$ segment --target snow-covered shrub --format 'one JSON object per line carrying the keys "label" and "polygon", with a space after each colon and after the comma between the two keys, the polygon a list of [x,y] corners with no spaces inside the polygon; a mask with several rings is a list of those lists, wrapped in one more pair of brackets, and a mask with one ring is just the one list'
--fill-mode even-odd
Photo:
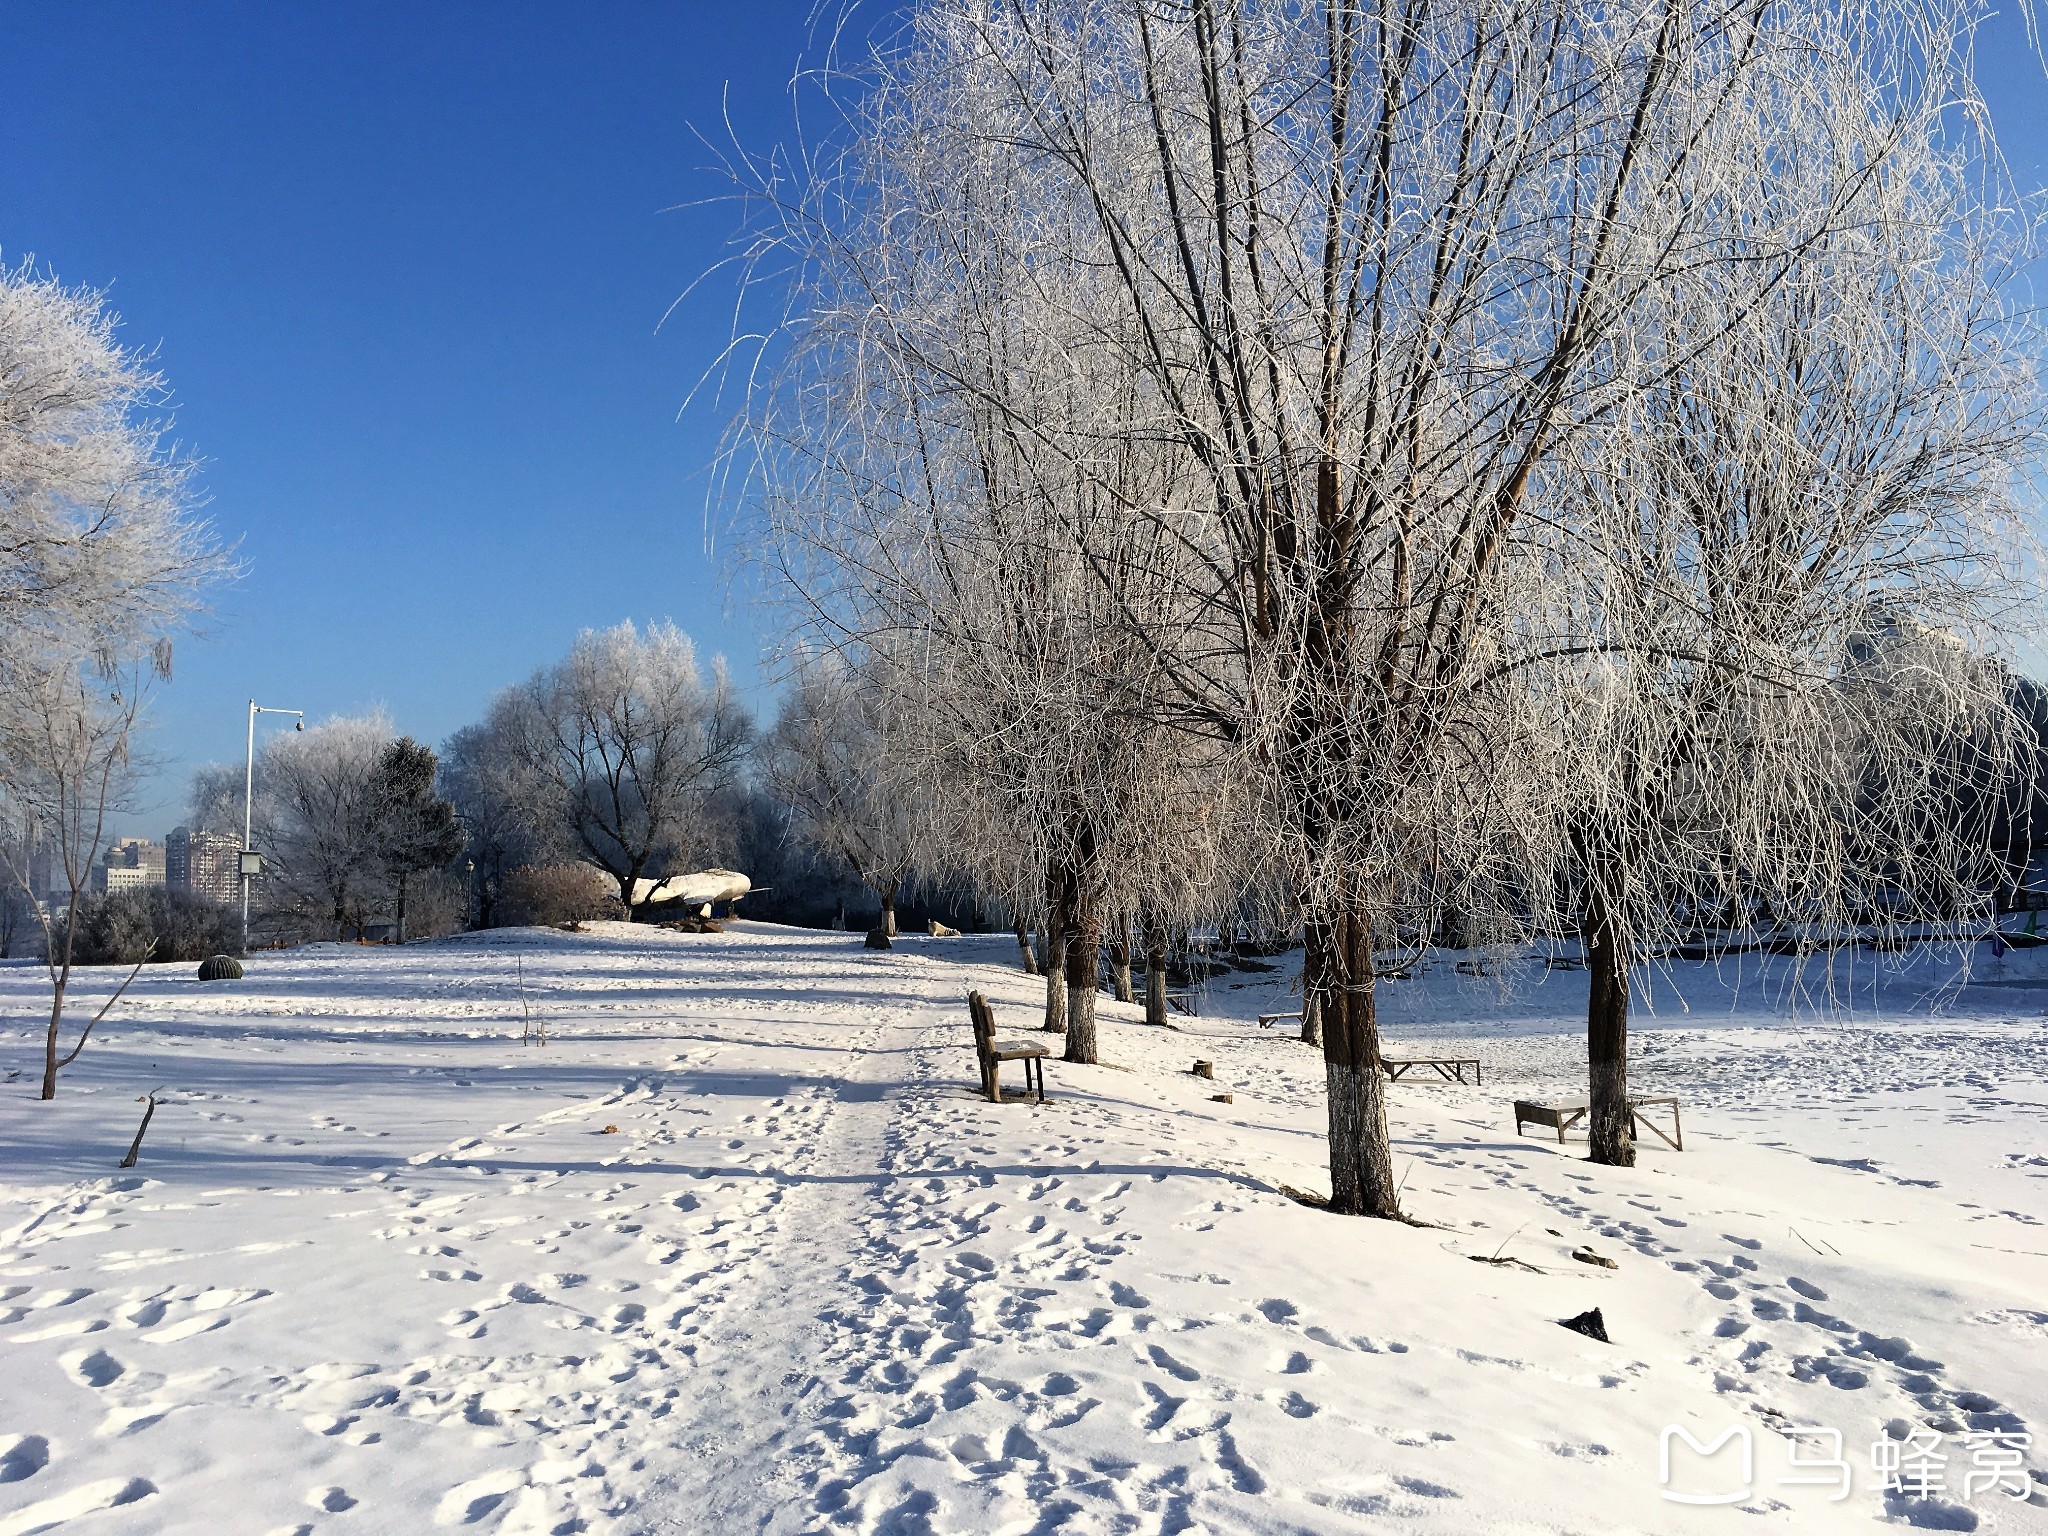
{"label": "snow-covered shrub", "polygon": [[541,925],[567,927],[594,920],[624,918],[625,912],[606,874],[589,866],[570,863],[520,866],[507,876],[494,916],[501,926]]}

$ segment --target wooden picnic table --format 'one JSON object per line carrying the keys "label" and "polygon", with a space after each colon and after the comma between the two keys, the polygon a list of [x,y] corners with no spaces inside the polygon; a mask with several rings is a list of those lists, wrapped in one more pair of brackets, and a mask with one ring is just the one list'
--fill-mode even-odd
{"label": "wooden picnic table", "polygon": [[1381,1063],[1390,1081],[1398,1081],[1410,1070],[1425,1067],[1431,1068],[1444,1080],[1465,1083],[1465,1069],[1470,1067],[1475,1085],[1483,1082],[1481,1063],[1477,1058],[1429,1057],[1391,1058],[1382,1056]]}
{"label": "wooden picnic table", "polygon": [[[1566,1130],[1577,1128],[1590,1112],[1590,1103],[1585,1100],[1515,1101],[1516,1135],[1521,1136],[1524,1123],[1554,1128],[1560,1145],[1564,1142]],[[1676,1150],[1683,1151],[1679,1104],[1677,1096],[1631,1096],[1628,1101],[1631,1118],[1636,1125],[1653,1133]],[[1669,1109],[1673,1125],[1669,1133],[1641,1112],[1646,1108]]]}
{"label": "wooden picnic table", "polygon": [[[1197,1014],[1195,994],[1188,990],[1167,988],[1162,990],[1162,995],[1167,1006],[1184,1015],[1192,1017]],[[1141,982],[1134,986],[1134,999],[1141,1002],[1146,999],[1147,989]]]}

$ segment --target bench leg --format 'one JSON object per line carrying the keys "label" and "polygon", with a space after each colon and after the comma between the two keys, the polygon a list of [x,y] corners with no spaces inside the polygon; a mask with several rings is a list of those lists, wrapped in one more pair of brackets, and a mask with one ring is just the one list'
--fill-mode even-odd
{"label": "bench leg", "polygon": [[1650,1131],[1675,1150],[1682,1151],[1682,1134],[1679,1122],[1677,1108],[1673,1108],[1674,1121],[1673,1134],[1667,1134],[1649,1117],[1636,1110],[1631,1110],[1632,1118],[1635,1124]]}

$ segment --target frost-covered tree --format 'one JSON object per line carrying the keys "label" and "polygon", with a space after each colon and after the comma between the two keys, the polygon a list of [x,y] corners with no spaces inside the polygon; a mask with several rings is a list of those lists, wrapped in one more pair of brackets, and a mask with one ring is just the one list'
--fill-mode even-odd
{"label": "frost-covered tree", "polygon": [[[1821,252],[1869,225],[1868,186],[1996,161],[1972,132],[1968,5],[1929,0],[1872,11],[1807,0],[1765,7],[1674,0],[1633,8],[1423,1],[1394,11],[1242,0],[1049,0],[1009,7],[928,0],[900,48],[877,60],[842,154],[812,156],[813,183],[766,187],[763,254],[796,258],[788,348],[754,417],[763,481],[784,533],[839,582],[822,593],[801,555],[781,559],[816,606],[863,634],[869,612],[833,596],[937,585],[990,508],[1042,516],[1094,586],[1093,611],[1118,617],[1129,711],[1220,746],[1247,780],[1317,955],[1335,1210],[1398,1213],[1379,1062],[1375,983],[1384,948],[1453,909],[1504,932],[1542,921],[1566,861],[1547,670],[1564,662],[1545,617],[1603,578],[1582,469],[1619,419],[1690,377]],[[1118,605],[1120,551],[1159,551],[1143,603]],[[1649,540],[1683,531],[1684,503],[1637,497]],[[1996,221],[1997,188],[1957,178],[1958,210]],[[1967,560],[1979,530],[1956,518],[1942,525]]]}
{"label": "frost-covered tree", "polygon": [[894,701],[882,679],[832,653],[799,653],[775,725],[761,742],[761,759],[769,789],[793,811],[795,831],[813,846],[845,863],[880,902],[882,931],[897,934],[896,902],[915,858],[921,816],[889,759],[902,748]]}
{"label": "frost-covered tree", "polygon": [[628,621],[609,631],[584,631],[565,658],[497,697],[485,725],[493,754],[502,754],[501,782],[515,787],[534,834],[566,856],[585,859],[611,876],[630,915],[639,882],[716,845],[713,824],[720,794],[732,786],[751,742],[752,723],[718,657],[706,679],[690,639],[671,623],[650,625],[643,633]]}
{"label": "frost-covered tree", "polygon": [[[26,262],[0,269],[0,812],[8,851],[41,845],[74,900],[84,887],[131,769],[133,732],[152,685],[170,675],[172,635],[227,567],[196,510],[192,462],[171,452],[164,438],[165,385],[145,354],[120,344],[116,318],[96,290],[66,287]],[[68,938],[46,947],[52,987],[42,1096],[54,1097],[59,1069],[76,1056],[106,1008],[85,1025],[71,1051],[60,1057],[59,1042],[72,965]],[[27,870],[16,868],[14,882],[26,891]]]}
{"label": "frost-covered tree", "polygon": [[194,770],[187,790],[188,810],[186,825],[192,830],[234,836],[239,841],[243,825],[243,799],[246,789],[243,765],[211,762]]}
{"label": "frost-covered tree", "polygon": [[[68,1052],[62,1050],[62,1032],[75,959],[74,924],[68,919],[90,887],[93,868],[110,834],[109,817],[125,808],[134,780],[133,736],[149,683],[146,663],[110,675],[100,667],[75,664],[67,669],[41,668],[0,672],[0,851],[12,883],[30,902],[42,932],[44,961],[52,992],[45,1034],[41,1098],[54,1099],[60,1070],[78,1057],[93,1030],[125,989],[126,983],[82,1027]],[[53,901],[61,896],[66,920],[53,927],[49,911],[31,893],[31,854],[48,857]]]}
{"label": "frost-covered tree", "polygon": [[265,745],[258,764],[255,839],[267,862],[258,892],[267,913],[322,924],[339,941],[352,929],[360,936],[376,912],[387,885],[383,858],[386,809],[380,770],[395,737],[390,722],[381,713],[357,717],[337,717],[303,731],[279,735]]}
{"label": "frost-covered tree", "polygon": [[534,864],[553,852],[553,845],[539,830],[544,818],[545,786],[521,769],[490,722],[463,727],[446,741],[439,760],[440,791],[453,805],[464,836],[475,922],[481,927],[492,927],[509,878],[515,870]]}
{"label": "frost-covered tree", "polygon": [[177,624],[197,608],[205,583],[226,569],[207,528],[195,515],[194,462],[173,453],[165,439],[166,386],[147,354],[120,343],[117,319],[98,290],[66,287],[25,261],[0,269],[0,644],[11,658],[51,648],[60,656],[118,657],[165,645]]}
{"label": "frost-covered tree", "polygon": [[[1635,1151],[1626,1094],[1629,969],[1658,944],[1707,920],[1795,943],[1828,943],[1872,925],[1945,916],[1991,885],[1989,827],[1947,803],[1966,748],[1970,775],[1991,796],[2014,771],[2022,722],[2004,672],[1976,649],[2007,621],[2027,533],[2011,499],[2012,470],[2033,456],[2039,425],[2030,328],[2003,294],[2023,249],[2006,220],[1976,205],[1983,170],[1948,143],[1941,115],[1828,120],[1839,153],[1888,174],[1845,179],[1809,156],[1772,168],[1778,196],[1754,201],[1739,182],[1697,194],[1724,202],[1713,226],[1725,252],[1769,252],[1781,273],[1762,295],[1712,261],[1644,307],[1643,344],[1687,361],[1617,409],[1574,467],[1585,493],[1556,552],[1584,573],[1542,617],[1567,764],[1557,776],[1571,876],[1587,937],[1593,1160],[1628,1165]],[[1843,215],[1815,230],[1809,209],[1835,202]]]}

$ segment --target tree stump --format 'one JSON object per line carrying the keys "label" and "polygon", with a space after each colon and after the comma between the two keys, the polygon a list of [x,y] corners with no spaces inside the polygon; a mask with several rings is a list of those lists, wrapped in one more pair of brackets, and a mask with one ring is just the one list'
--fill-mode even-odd
{"label": "tree stump", "polygon": [[1191,1069],[1192,1075],[1203,1078],[1214,1080],[1214,1062],[1205,1060],[1197,1060]]}

